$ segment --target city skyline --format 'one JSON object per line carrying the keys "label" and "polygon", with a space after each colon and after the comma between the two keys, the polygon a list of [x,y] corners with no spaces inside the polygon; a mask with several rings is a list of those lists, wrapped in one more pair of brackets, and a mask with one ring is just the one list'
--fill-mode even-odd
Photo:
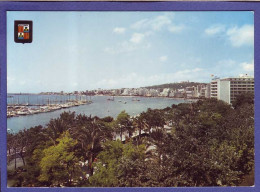
{"label": "city skyline", "polygon": [[[7,15],[7,69],[8,92],[28,92],[32,93],[52,91],[66,91],[104,89],[135,88],[184,81],[192,81],[204,83],[210,82],[212,74],[217,76],[224,77],[238,76],[240,74],[254,75],[254,37],[253,12],[238,11],[226,12],[24,12],[11,11]],[[34,27],[33,42],[29,44],[15,44],[13,38],[13,26],[14,20],[32,20]]]}

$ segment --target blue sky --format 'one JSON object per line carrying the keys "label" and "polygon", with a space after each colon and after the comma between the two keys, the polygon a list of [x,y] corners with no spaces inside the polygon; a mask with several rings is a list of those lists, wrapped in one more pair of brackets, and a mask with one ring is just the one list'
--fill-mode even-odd
{"label": "blue sky", "polygon": [[[254,17],[253,12],[234,12],[113,12],[24,12],[10,11],[7,15],[7,70],[8,92],[26,92],[37,93],[43,91],[66,91],[119,88],[128,87],[138,87],[183,81],[210,82],[212,74],[221,77],[231,77],[246,74],[254,75]],[[14,20],[33,20],[33,42],[28,44],[14,43]]]}

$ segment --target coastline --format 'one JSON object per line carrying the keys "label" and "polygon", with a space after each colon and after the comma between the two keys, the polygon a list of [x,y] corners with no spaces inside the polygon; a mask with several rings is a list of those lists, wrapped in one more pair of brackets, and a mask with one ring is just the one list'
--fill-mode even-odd
{"label": "coastline", "polygon": [[89,96],[87,97],[99,96],[116,97],[124,97],[129,98],[133,97],[138,98],[138,97],[145,98],[164,98],[180,100],[197,100],[202,98],[192,98],[176,97],[159,96],[150,96],[134,95],[117,95],[101,94],[90,95],[82,94],[49,94],[33,93],[7,93],[7,95],[44,95],[49,96],[47,95],[52,96]]}
{"label": "coastline", "polygon": [[[7,118],[17,117],[20,116],[24,116],[42,113],[46,113],[62,109],[67,108],[75,107],[83,105],[91,104],[92,102],[91,100],[81,101],[74,100],[69,102],[61,104],[12,104],[8,104],[7,107]],[[195,102],[199,99],[197,98],[177,98],[173,97],[155,96],[146,96],[126,95],[119,95],[113,96],[109,95],[98,94],[93,96],[101,97],[126,98],[135,98],[137,99],[131,101],[136,102],[141,102],[140,98],[152,99],[156,98],[157,99],[162,99],[173,100],[182,101],[180,100],[191,102]],[[108,99],[109,101],[113,101],[112,99]],[[38,95],[36,94],[28,94],[31,95]],[[73,95],[76,96],[82,96],[80,95]],[[32,108],[33,106],[38,108]],[[42,94],[37,94],[40,95]]]}
{"label": "coastline", "polygon": [[173,97],[157,96],[145,96],[129,95],[114,95],[116,96],[110,95],[106,95],[98,94],[96,95],[92,95],[95,96],[102,96],[113,97],[134,98],[161,98],[166,99],[181,100],[186,100],[190,101],[188,100],[196,101],[200,99],[201,98],[187,98],[177,97]]}
{"label": "coastline", "polygon": [[20,130],[24,128],[28,128],[40,125],[44,126],[48,123],[51,118],[57,118],[64,111],[74,111],[78,114],[83,114],[87,115],[96,116],[103,118],[108,116],[116,118],[119,113],[125,110],[132,117],[137,115],[145,111],[149,108],[154,109],[162,109],[167,107],[171,107],[173,104],[177,105],[180,103],[188,103],[189,101],[181,99],[176,100],[176,99],[163,98],[161,97],[157,98],[149,97],[150,98],[144,97],[138,97],[138,98],[131,96],[124,96],[116,97],[115,100],[116,101],[106,100],[111,97],[103,96],[98,96],[90,99],[94,102],[89,105],[82,105],[69,108],[63,108],[59,110],[52,111],[44,113],[40,113],[31,115],[22,115],[15,117],[7,118],[7,128],[14,130],[14,132],[18,132]]}

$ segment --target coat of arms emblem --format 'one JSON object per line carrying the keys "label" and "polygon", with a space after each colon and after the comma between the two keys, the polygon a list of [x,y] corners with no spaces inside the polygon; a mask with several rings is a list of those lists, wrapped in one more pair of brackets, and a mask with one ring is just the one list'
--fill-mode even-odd
{"label": "coat of arms emblem", "polygon": [[29,35],[30,37],[29,32],[29,24],[18,24],[18,39],[29,39]]}
{"label": "coat of arms emblem", "polygon": [[33,31],[32,21],[15,21],[15,25],[14,29],[15,31],[14,35],[14,39],[16,43],[31,43],[32,41],[32,29]]}

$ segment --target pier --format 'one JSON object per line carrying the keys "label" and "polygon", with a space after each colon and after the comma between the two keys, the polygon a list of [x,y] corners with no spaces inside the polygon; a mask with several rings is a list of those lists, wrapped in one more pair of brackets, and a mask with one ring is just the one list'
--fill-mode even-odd
{"label": "pier", "polygon": [[34,115],[32,114],[51,112],[57,110],[88,104],[92,103],[91,101],[87,100],[87,96],[85,95],[43,95],[35,94],[37,95],[29,94],[14,94],[12,95],[8,95],[7,113],[7,117],[9,118],[11,117],[15,117],[23,115]]}
{"label": "pier", "polygon": [[47,104],[8,104],[8,106],[47,106]]}
{"label": "pier", "polygon": [[55,111],[55,110],[59,110],[64,108],[68,108],[78,106],[92,103],[92,101],[85,101],[87,100],[81,101],[74,100],[66,103],[60,104],[19,104],[8,104],[7,107],[7,117],[9,118],[11,117],[15,117],[23,115],[31,115],[39,113],[43,113]]}

